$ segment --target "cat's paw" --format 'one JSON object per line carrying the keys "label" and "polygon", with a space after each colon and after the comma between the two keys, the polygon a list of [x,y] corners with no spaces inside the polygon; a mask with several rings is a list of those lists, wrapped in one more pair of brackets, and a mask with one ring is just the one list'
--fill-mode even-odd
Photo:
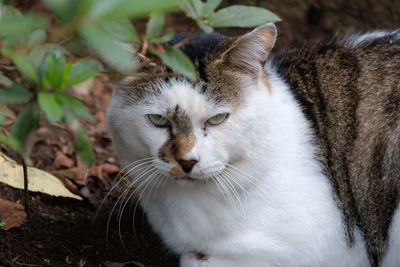
{"label": "cat's paw", "polygon": [[182,255],[181,254],[180,261],[180,267],[202,267],[209,266],[208,262],[209,260],[209,255],[199,252],[189,252]]}

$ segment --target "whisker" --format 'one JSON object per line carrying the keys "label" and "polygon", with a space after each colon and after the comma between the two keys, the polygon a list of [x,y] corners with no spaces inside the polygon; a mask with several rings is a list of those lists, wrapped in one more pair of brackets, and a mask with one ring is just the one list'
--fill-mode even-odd
{"label": "whisker", "polygon": [[229,199],[230,202],[234,204],[233,198],[232,197],[230,193],[228,188],[226,186],[223,179],[221,177],[219,173],[215,174],[217,177],[216,181],[220,182],[221,187],[223,188],[226,195]]}
{"label": "whisker", "polygon": [[[112,214],[113,214],[116,207],[118,203],[125,194],[126,196],[126,192],[128,192],[134,185],[136,183],[144,176],[140,176],[142,177],[138,177],[135,181],[130,184],[128,188],[125,189],[123,194],[121,194],[114,205],[111,211],[107,222],[106,237],[107,243],[108,241],[108,231],[111,219]],[[145,171],[151,168],[153,166],[148,166],[150,167],[146,167]]]}
{"label": "whisker", "polygon": [[[126,197],[129,192],[129,190],[133,187],[137,180],[141,179],[142,176],[147,174],[149,171],[153,166],[154,165],[149,165],[151,166],[143,166],[133,172],[133,170],[129,170],[127,174],[128,175],[131,177],[134,177],[133,181],[130,182],[132,183],[128,186],[128,190],[124,190],[124,192],[120,195],[124,197],[122,198],[120,207],[118,211],[118,215],[120,214],[121,208],[122,203],[125,201]],[[152,162],[148,162],[148,164],[154,163]],[[134,174],[137,173],[136,175]]]}
{"label": "whisker", "polygon": [[238,175],[249,182],[256,186],[258,185],[254,183],[251,178],[250,179],[247,175],[243,174],[243,172],[239,169],[233,165],[229,164],[226,164],[226,166],[225,170],[230,171],[235,174]]}
{"label": "whisker", "polygon": [[[145,201],[143,202],[146,204],[153,189],[156,189],[159,184],[160,184],[163,179],[163,176],[159,171],[158,174],[153,180],[155,180],[155,181],[149,190]],[[142,226],[144,222],[144,213],[142,213]],[[136,210],[134,210],[133,218],[134,216],[135,218],[135,214]],[[139,196],[139,200],[140,202],[140,198]],[[134,225],[133,226],[134,228]]]}
{"label": "whisker", "polygon": [[[220,172],[220,176],[222,180],[222,182],[223,180],[228,189],[230,193],[233,197],[232,198],[232,204],[233,204],[238,208],[237,204],[238,206],[241,203],[240,198],[236,190],[227,178],[221,173]],[[233,199],[234,196],[237,201],[237,202]]]}
{"label": "whisker", "polygon": [[[153,173],[152,172],[156,170],[156,167],[153,166],[151,169],[144,174],[143,175],[144,177],[147,173],[151,173],[151,174],[144,179],[141,183],[141,184],[137,186],[127,199],[125,200],[118,218],[118,231],[121,242],[124,248],[125,248],[123,240],[122,241],[121,226],[122,216],[125,208],[129,201],[141,187],[147,184],[145,188],[144,187],[144,191],[150,183],[155,173]],[[138,204],[139,200],[139,198],[137,201]],[[137,237],[136,234],[135,232],[135,236]]]}
{"label": "whisker", "polygon": [[214,176],[211,177],[211,178],[217,186],[219,191],[224,198],[226,202],[225,196],[220,186],[218,181],[216,180],[219,179]]}
{"label": "whisker", "polygon": [[[133,215],[133,226],[134,227],[135,219],[135,215],[142,196],[146,191],[147,187],[151,184],[152,184],[152,182],[157,180],[157,177],[160,177],[156,174],[159,174],[158,170],[156,169],[154,174],[153,172],[151,179],[144,189],[143,189],[138,198],[135,205]],[[134,229],[135,232],[135,228],[132,229]]]}
{"label": "whisker", "polygon": [[226,175],[226,176],[229,180],[233,182],[239,187],[240,187],[240,189],[248,195],[249,195],[248,191],[234,179],[232,179],[229,175],[229,174],[226,170],[222,170],[221,173],[225,175]]}
{"label": "whisker", "polygon": [[157,187],[156,184],[160,184],[159,183],[162,179],[163,176],[159,171],[157,176],[156,176],[154,180],[155,180],[155,181],[151,188],[150,188],[145,201],[144,203],[148,203],[146,202],[148,201],[151,191],[154,190],[152,189]]}
{"label": "whisker", "polygon": [[[118,186],[124,179],[125,179],[126,175],[125,173],[118,181],[118,178],[122,171],[123,171],[134,164],[141,162],[145,160],[153,159],[155,157],[150,157],[152,158],[147,158],[136,161],[129,164],[119,171],[119,172],[114,180],[112,187],[107,193],[103,199],[98,209],[97,210],[93,220],[93,224],[97,217],[100,210],[104,204],[105,201],[108,197]],[[137,167],[141,165],[141,164],[137,166],[135,167]]]}

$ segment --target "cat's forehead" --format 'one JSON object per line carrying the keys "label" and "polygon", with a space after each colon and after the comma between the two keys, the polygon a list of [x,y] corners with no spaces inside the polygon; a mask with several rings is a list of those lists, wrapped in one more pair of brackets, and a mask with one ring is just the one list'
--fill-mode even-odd
{"label": "cat's forehead", "polygon": [[146,111],[150,113],[153,112],[162,114],[172,120],[179,120],[183,117],[187,117],[191,120],[202,120],[206,119],[213,114],[223,112],[231,112],[232,106],[227,102],[219,101],[211,97],[205,92],[200,84],[195,84],[183,79],[176,79],[160,85],[161,87],[157,92],[144,98],[140,103],[140,105],[144,105]]}
{"label": "cat's forehead", "polygon": [[205,108],[224,106],[228,106],[234,108],[238,106],[240,95],[239,84],[234,84],[233,79],[221,75],[215,79],[212,79],[207,82],[200,80],[196,82],[189,81],[183,77],[174,77],[170,78],[158,77],[154,77],[150,79],[138,77],[128,77],[123,80],[117,88],[125,93],[125,105],[134,105],[143,103],[152,104],[170,109],[178,105],[184,110],[201,110]]}
{"label": "cat's forehead", "polygon": [[[123,90],[128,94],[129,100],[138,102],[149,96],[162,94],[166,91],[178,92],[185,93],[189,97],[191,91],[181,90],[183,87],[190,88],[196,92],[204,96],[211,102],[234,106],[238,106],[240,102],[241,92],[243,77],[236,72],[228,65],[221,62],[221,57],[226,50],[232,43],[232,39],[226,38],[222,35],[214,33],[215,34],[200,34],[193,39],[193,44],[184,45],[181,49],[194,63],[198,79],[194,82],[173,73],[166,67],[161,64],[156,66],[150,67],[145,64],[145,67],[141,68],[141,73],[123,79],[119,86]],[[178,34],[172,42],[178,42],[186,36]]]}

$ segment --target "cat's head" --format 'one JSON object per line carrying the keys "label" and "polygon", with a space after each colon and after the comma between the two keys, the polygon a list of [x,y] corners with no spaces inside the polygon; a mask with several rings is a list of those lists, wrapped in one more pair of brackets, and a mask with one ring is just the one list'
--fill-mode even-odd
{"label": "cat's head", "polygon": [[265,76],[264,65],[276,39],[276,27],[272,24],[266,24],[239,38],[226,38],[216,34],[209,35],[203,34],[194,39],[193,44],[186,45],[182,49],[195,63],[198,70],[198,82],[193,82],[181,77],[171,77],[167,67],[146,65],[138,74],[123,79],[116,88],[107,115],[107,122],[117,154],[123,166],[136,175],[162,175],[173,181],[193,182],[217,177],[230,164],[245,157],[246,149],[251,149],[245,139],[249,130],[253,128],[259,116],[252,105],[248,100],[256,91],[268,94],[268,84]]}

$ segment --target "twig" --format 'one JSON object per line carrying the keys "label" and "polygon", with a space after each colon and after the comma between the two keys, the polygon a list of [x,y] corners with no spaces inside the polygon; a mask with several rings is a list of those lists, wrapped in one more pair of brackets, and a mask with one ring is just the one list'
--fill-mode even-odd
{"label": "twig", "polygon": [[197,35],[197,34],[201,31],[197,28],[191,30],[187,37],[186,37],[182,40],[174,45],[173,47],[176,49],[188,43],[193,37]]}
{"label": "twig", "polygon": [[27,166],[25,161],[22,157],[22,162],[24,178],[24,203],[25,209],[28,214],[29,211],[29,198],[28,183],[28,179]]}
{"label": "twig", "polygon": [[143,55],[146,55],[148,48],[148,43],[149,45],[148,41],[144,41],[142,47],[141,52],[139,52]]}
{"label": "twig", "polygon": [[0,64],[0,68],[10,71],[13,71],[17,69],[15,66],[10,65],[6,65]]}
{"label": "twig", "polygon": [[26,266],[35,267],[40,267],[40,265],[32,264],[27,264],[19,262],[18,263],[18,259],[22,256],[20,255],[18,255],[11,260],[12,262],[17,264],[18,265]]}

